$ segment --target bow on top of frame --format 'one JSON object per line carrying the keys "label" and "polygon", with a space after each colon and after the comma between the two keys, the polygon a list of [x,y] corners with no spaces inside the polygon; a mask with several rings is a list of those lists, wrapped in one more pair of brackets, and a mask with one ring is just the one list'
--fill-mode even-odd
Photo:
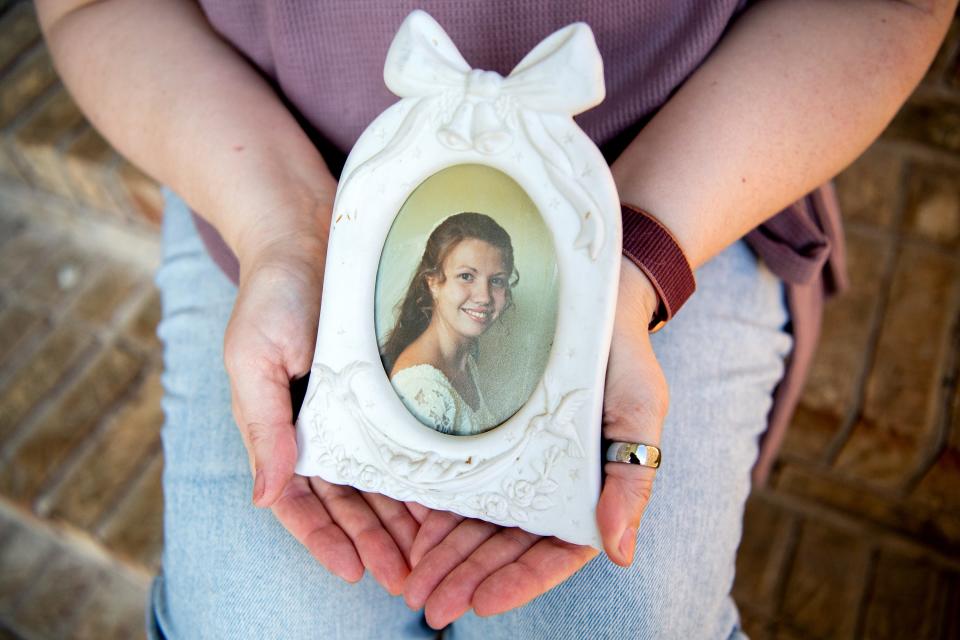
{"label": "bow on top of frame", "polygon": [[[494,156],[508,149],[516,136],[522,136],[535,149],[551,182],[576,210],[581,225],[573,247],[586,250],[592,260],[596,260],[607,236],[597,202],[579,178],[590,173],[576,170],[575,165],[583,160],[558,140],[559,135],[569,142],[571,129],[582,135],[571,117],[600,103],[605,95],[602,60],[589,26],[577,22],[554,32],[532,49],[506,78],[495,72],[471,68],[439,24],[426,11],[414,10],[404,21],[389,48],[383,74],[388,89],[411,104],[400,124],[379,150],[353,167],[349,161],[341,177],[338,194],[348,192],[347,186],[359,177],[378,170],[406,152],[413,139],[428,121],[440,144],[452,150]],[[361,206],[345,200],[341,205],[355,213]]]}
{"label": "bow on top of frame", "polygon": [[519,109],[575,115],[596,105],[605,97],[602,62],[590,29],[583,23],[574,23],[551,34],[528,53],[506,78],[495,72],[471,68],[449,37],[429,14],[418,10],[411,13],[401,26],[388,52],[383,77],[389,89],[402,98],[419,98],[448,94],[460,99],[439,130],[439,140],[447,147],[459,150],[473,148],[484,154],[498,153],[511,145],[512,133],[504,121]]}

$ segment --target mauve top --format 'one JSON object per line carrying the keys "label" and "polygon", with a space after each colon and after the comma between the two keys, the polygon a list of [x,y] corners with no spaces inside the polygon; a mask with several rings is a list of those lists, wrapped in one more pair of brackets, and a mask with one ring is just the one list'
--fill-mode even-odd
{"label": "mauve top", "polygon": [[[426,10],[440,23],[472,67],[496,71],[505,76],[524,55],[551,32],[580,20],[591,26],[604,61],[605,101],[575,118],[611,163],[643,126],[708,55],[733,20],[750,3],[745,0],[638,0],[623,2],[521,0],[510,2],[460,2],[456,0],[404,0],[386,3],[379,0],[330,0],[322,3],[285,0],[199,0],[213,28],[242,53],[271,82],[323,154],[334,175],[338,175],[348,152],[370,121],[397,99],[383,84],[383,67],[387,50],[403,18],[416,7]],[[778,386],[754,475],[755,484],[764,482],[802,389],[818,336],[824,296],[845,287],[842,230],[833,188],[826,184],[751,232],[745,241],[786,284],[794,344],[784,379]],[[215,230],[200,218],[195,219],[212,257],[235,283],[238,279],[238,263]]]}

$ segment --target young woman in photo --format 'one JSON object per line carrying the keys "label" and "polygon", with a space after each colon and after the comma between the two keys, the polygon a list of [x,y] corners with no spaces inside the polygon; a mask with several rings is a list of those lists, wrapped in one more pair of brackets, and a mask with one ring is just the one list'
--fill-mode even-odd
{"label": "young woman in photo", "polygon": [[512,244],[508,233],[490,217],[479,213],[465,212],[448,217],[431,233],[420,261],[399,309],[399,319],[382,347],[382,358],[395,389],[408,409],[423,423],[443,433],[458,435],[473,435],[492,428],[496,424],[479,388],[476,361],[477,341],[512,305],[511,287],[517,283]]}

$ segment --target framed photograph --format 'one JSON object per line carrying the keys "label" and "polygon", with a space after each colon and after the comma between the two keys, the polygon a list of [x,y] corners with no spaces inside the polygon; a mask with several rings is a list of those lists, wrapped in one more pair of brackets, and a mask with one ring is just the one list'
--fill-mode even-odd
{"label": "framed photograph", "polygon": [[298,419],[299,473],[545,535],[600,547],[594,512],[601,485],[600,425],[604,378],[611,337],[620,261],[619,202],[605,159],[572,118],[603,100],[602,63],[589,27],[577,22],[545,38],[505,78],[494,72],[471,69],[442,28],[428,14],[416,10],[403,22],[387,55],[384,81],[401,98],[367,128],[347,158],[335,201],[316,351],[306,398]]}

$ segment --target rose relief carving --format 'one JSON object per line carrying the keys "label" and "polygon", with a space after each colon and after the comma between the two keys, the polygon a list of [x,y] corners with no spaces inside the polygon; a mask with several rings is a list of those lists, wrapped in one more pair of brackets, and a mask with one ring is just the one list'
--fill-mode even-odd
{"label": "rose relief carving", "polygon": [[[553,401],[542,382],[544,411],[532,417],[524,429],[522,437],[498,454],[483,460],[452,458],[430,451],[419,450],[401,445],[377,427],[365,414],[353,386],[355,379],[371,373],[382,375],[382,370],[371,363],[356,361],[337,371],[321,363],[315,363],[312,372],[317,382],[307,401],[315,412],[310,421],[310,440],[317,462],[328,468],[335,468],[340,480],[370,491],[379,491],[384,485],[384,468],[390,477],[391,483],[403,492],[399,499],[426,500],[437,506],[438,488],[451,495],[445,505],[459,512],[467,511],[489,519],[502,520],[509,516],[519,522],[527,522],[529,509],[544,510],[555,506],[550,496],[560,486],[551,477],[558,461],[564,457],[581,458],[583,451],[574,420],[587,395],[584,389],[570,390]],[[456,492],[456,487],[475,487],[492,477],[500,477],[505,467],[518,461],[523,463],[522,476],[504,478],[497,490],[465,495]],[[360,433],[367,451],[349,453],[336,440],[336,430]],[[377,456],[382,465],[375,465],[362,454]],[[527,455],[530,449],[540,451],[539,455]],[[535,441],[540,447],[530,447]]]}

